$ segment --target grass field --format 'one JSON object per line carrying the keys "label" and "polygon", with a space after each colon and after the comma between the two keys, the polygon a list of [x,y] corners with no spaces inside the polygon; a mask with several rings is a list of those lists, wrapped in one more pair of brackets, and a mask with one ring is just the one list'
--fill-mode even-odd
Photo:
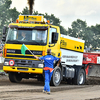
{"label": "grass field", "polygon": [[5,72],[2,70],[0,70],[0,72]]}

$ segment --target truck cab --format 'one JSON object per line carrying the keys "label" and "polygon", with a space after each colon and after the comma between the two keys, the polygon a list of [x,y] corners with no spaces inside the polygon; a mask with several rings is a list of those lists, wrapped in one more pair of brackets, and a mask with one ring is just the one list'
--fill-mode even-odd
{"label": "truck cab", "polygon": [[43,16],[34,16],[30,15],[30,16],[19,15],[19,19],[17,19],[16,23],[10,23],[7,35],[5,33],[6,33],[4,28],[3,34],[4,34],[3,41],[5,41],[4,51],[3,56],[5,59],[4,63],[3,70],[9,74],[9,78],[11,82],[19,82],[23,79],[21,78],[33,78],[35,77],[39,79],[44,79],[40,77],[44,76],[43,75],[43,66],[44,68],[43,62],[36,59],[33,56],[28,50],[26,50],[25,55],[21,54],[21,48],[22,44],[25,44],[27,47],[33,54],[38,56],[39,57],[44,56],[47,54],[46,52],[49,47],[52,51],[52,55],[58,57],[62,56],[61,55],[60,46],[60,30],[58,26],[56,26],[52,25],[45,21],[44,20]]}
{"label": "truck cab", "polygon": [[[19,15],[19,17],[16,21],[15,23],[10,23],[7,35],[6,34],[6,27],[4,27],[3,32],[3,37],[2,41],[5,41],[3,56],[5,59],[3,69],[5,72],[9,74],[9,80],[12,82],[19,82],[23,79],[21,78],[36,78],[39,80],[43,80],[44,78],[44,74],[43,69],[44,65],[43,61],[40,61],[34,58],[32,54],[29,51],[29,50],[35,55],[39,57],[47,55],[47,49],[51,49],[52,55],[57,57],[60,58],[61,58],[61,62],[58,68],[57,63],[58,62],[54,62],[54,69],[53,74],[51,80],[51,84],[57,86],[60,84],[61,80],[68,81],[66,82],[80,85],[85,83],[86,74],[85,72],[85,68],[82,64],[84,48],[84,42],[86,41],[77,38],[71,37],[66,35],[60,34],[60,30],[59,26],[56,26],[49,23],[49,21],[46,21],[43,16],[25,15]],[[21,54],[21,48],[23,44],[29,49],[27,51],[26,49],[25,55]]]}

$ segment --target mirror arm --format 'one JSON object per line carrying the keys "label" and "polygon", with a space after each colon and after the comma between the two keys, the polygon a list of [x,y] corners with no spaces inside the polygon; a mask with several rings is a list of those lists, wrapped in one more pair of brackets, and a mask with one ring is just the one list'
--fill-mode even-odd
{"label": "mirror arm", "polygon": [[55,46],[55,42],[53,46],[48,45],[50,46],[48,47],[54,47]]}

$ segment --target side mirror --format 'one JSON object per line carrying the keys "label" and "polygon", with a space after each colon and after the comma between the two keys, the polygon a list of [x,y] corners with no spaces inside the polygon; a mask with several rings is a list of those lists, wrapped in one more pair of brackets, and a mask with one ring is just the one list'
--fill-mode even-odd
{"label": "side mirror", "polygon": [[6,34],[7,28],[5,25],[3,29],[3,34]]}
{"label": "side mirror", "polygon": [[7,27],[5,25],[3,29],[2,41],[6,41],[6,35]]}
{"label": "side mirror", "polygon": [[6,35],[3,35],[2,37],[2,41],[4,41],[5,43],[6,39]]}
{"label": "side mirror", "polygon": [[58,33],[54,32],[52,32],[52,43],[57,43],[58,39]]}

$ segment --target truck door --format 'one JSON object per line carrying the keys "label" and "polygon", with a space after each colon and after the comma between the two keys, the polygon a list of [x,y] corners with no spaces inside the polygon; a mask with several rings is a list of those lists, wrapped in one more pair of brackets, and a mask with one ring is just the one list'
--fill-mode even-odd
{"label": "truck door", "polygon": [[[57,33],[57,29],[53,27],[52,26],[49,30],[49,48],[51,49],[52,53],[53,56],[60,57],[60,43],[58,41],[55,43],[53,43],[53,36],[52,38],[53,34],[53,33]],[[58,40],[59,38],[59,33],[58,35]]]}

